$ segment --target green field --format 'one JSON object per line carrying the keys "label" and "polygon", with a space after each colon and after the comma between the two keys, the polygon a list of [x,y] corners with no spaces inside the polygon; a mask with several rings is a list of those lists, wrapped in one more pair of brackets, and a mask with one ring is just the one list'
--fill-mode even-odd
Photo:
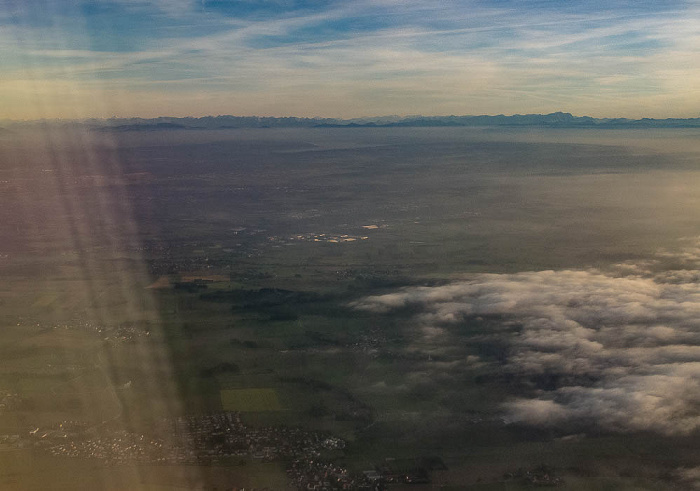
{"label": "green field", "polygon": [[279,402],[276,390],[267,388],[255,388],[251,389],[228,389],[220,391],[222,407],[225,411],[253,412],[264,411],[281,411],[282,407]]}

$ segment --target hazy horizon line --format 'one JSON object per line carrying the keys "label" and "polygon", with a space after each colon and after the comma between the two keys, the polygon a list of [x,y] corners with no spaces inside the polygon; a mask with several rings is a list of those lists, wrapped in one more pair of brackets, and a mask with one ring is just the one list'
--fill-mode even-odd
{"label": "hazy horizon line", "polygon": [[601,117],[586,115],[576,115],[562,110],[548,113],[474,114],[448,114],[434,115],[412,114],[403,115],[393,114],[385,114],[370,116],[347,117],[278,115],[234,114],[210,114],[198,116],[193,115],[179,116],[163,115],[151,117],[141,116],[124,116],[69,118],[8,119],[0,119],[0,124],[31,123],[49,123],[53,122],[70,123],[103,122],[129,120],[141,120],[145,121],[166,120],[184,120],[191,119],[198,120],[214,118],[267,119],[276,120],[293,119],[305,121],[320,120],[346,122],[366,120],[381,120],[392,119],[396,121],[419,119],[461,118],[499,118],[563,116],[567,118],[603,121],[692,121],[700,119],[700,115],[693,117],[661,117],[647,116],[639,118],[632,118],[624,116],[608,117]]}

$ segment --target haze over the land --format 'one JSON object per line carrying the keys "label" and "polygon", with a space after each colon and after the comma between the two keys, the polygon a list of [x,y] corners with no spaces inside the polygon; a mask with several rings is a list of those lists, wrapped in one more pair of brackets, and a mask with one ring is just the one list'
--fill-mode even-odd
{"label": "haze over the land", "polygon": [[[310,127],[197,129],[168,119],[122,122],[105,131],[97,123],[18,125],[0,139],[0,298],[2,355],[0,445],[0,489],[15,481],[32,488],[70,486],[78,475],[85,489],[103,489],[122,478],[128,489],[145,489],[140,477],[148,472],[153,483],[207,483],[207,489],[251,486],[285,489],[291,457],[303,459],[302,475],[319,460],[313,453],[277,454],[270,463],[259,463],[249,446],[232,461],[213,462],[207,457],[233,448],[204,427],[227,411],[246,413],[225,426],[244,438],[268,423],[280,435],[297,426],[353,442],[325,457],[349,477],[400,454],[411,460],[436,454],[449,469],[433,472],[433,483],[517,485],[516,469],[554,469],[569,487],[672,491],[700,482],[698,391],[700,290],[698,128],[590,128],[535,126],[446,127],[314,125]],[[152,423],[187,415],[199,440]],[[180,123],[285,123],[281,120],[207,118]],[[70,436],[59,427],[70,420],[75,430]],[[160,448],[170,449],[166,466]],[[163,447],[142,444],[163,439]],[[574,118],[556,113],[552,121]]]}
{"label": "haze over the land", "polygon": [[623,118],[593,118],[589,116],[575,116],[569,113],[557,112],[549,114],[504,115],[426,116],[419,115],[403,117],[397,116],[382,116],[346,119],[340,118],[274,117],[221,115],[217,116],[190,117],[122,118],[67,120],[58,119],[23,121],[6,121],[2,123],[11,127],[41,126],[49,124],[72,125],[104,130],[129,131],[177,130],[186,129],[200,130],[209,129],[323,127],[452,127],[456,126],[475,127],[532,127],[555,128],[599,128],[604,129],[627,128],[689,128],[700,127],[700,118],[666,118],[662,119],[648,118],[637,119]]}
{"label": "haze over the land", "polygon": [[35,2],[4,2],[0,8],[0,57],[3,61],[3,76],[0,85],[0,119],[77,118],[87,117],[228,114],[293,115],[349,118],[385,114],[496,114],[569,112],[597,117],[696,117],[700,111],[699,75],[700,11],[693,1],[621,2],[528,2],[520,0],[467,2],[454,0],[405,2],[356,0],[227,2],[215,0],[39,0]]}
{"label": "haze over the land", "polygon": [[377,469],[385,482],[413,482],[397,462],[421,467],[420,477],[444,489],[532,489],[532,484],[566,484],[566,489],[700,489],[700,28],[698,0],[615,1],[483,0],[5,0],[0,9],[0,489],[171,489],[374,489],[366,470]]}

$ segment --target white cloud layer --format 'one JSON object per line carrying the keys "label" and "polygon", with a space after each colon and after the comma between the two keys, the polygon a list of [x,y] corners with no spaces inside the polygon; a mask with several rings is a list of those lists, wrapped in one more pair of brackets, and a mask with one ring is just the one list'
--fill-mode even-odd
{"label": "white cloud layer", "polygon": [[[419,311],[414,318],[424,332],[431,332],[431,343],[443,331],[446,344],[451,327],[476,316],[498,316],[503,323],[522,325],[518,333],[510,335],[511,352],[503,370],[526,377],[556,375],[560,381],[554,390],[535,392],[531,398],[513,399],[505,405],[511,420],[540,425],[554,425],[571,422],[593,422],[606,429],[625,431],[648,430],[670,435],[690,433],[700,428],[700,286],[696,270],[666,271],[654,274],[621,276],[596,270],[575,271],[564,270],[479,275],[444,286],[408,288],[389,294],[364,298],[353,306],[381,314],[408,307]],[[689,259],[692,247],[678,256],[683,259]]]}
{"label": "white cloud layer", "polygon": [[694,489],[700,489],[700,467],[695,467],[693,468],[684,468],[678,469],[676,473],[679,478],[690,486]]}

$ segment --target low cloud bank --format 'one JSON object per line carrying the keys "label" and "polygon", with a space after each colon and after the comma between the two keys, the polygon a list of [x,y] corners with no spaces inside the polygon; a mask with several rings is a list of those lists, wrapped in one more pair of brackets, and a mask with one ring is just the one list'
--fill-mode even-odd
{"label": "low cloud bank", "polygon": [[700,467],[696,467],[692,468],[682,468],[677,470],[676,473],[677,477],[695,489],[700,489]]}
{"label": "low cloud bank", "polygon": [[[553,390],[535,392],[532,397],[512,400],[505,404],[509,419],[537,425],[556,425],[573,421],[594,423],[604,428],[620,431],[650,430],[669,435],[688,434],[700,428],[700,288],[697,271],[691,269],[652,273],[644,267],[645,273],[626,275],[590,270],[537,271],[512,274],[482,274],[443,286],[406,288],[390,294],[367,297],[354,303],[354,308],[377,313],[387,313],[404,309],[415,311],[414,319],[423,332],[431,332],[432,342],[442,334],[448,343],[450,327],[479,316],[494,316],[504,323],[516,323],[521,327],[516,333],[506,334],[511,350],[502,369],[525,377],[556,373],[560,382]],[[691,253],[681,258],[688,260]]]}

